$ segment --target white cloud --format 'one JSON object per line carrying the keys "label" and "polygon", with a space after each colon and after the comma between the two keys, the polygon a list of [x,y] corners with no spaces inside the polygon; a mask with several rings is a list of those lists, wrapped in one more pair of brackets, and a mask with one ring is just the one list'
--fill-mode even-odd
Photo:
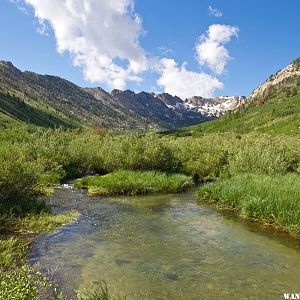
{"label": "white cloud", "polygon": [[201,35],[199,42],[196,46],[196,57],[200,65],[206,65],[214,72],[219,75],[223,73],[225,69],[226,64],[231,58],[229,55],[228,50],[223,46],[230,41],[233,36],[237,36],[239,29],[238,27],[230,26],[229,25],[213,24],[208,28],[206,35]]}
{"label": "white cloud", "polygon": [[38,18],[37,25],[37,32],[42,35],[48,36],[49,35],[49,31],[48,24],[45,22],[39,19]]}
{"label": "white cloud", "polygon": [[24,5],[23,0],[10,0],[8,1],[16,5],[18,9],[22,12],[26,14],[28,13],[25,6]]}
{"label": "white cloud", "polygon": [[40,25],[39,30],[44,34],[46,26],[42,24],[48,23],[53,29],[56,39],[58,53],[69,52],[73,59],[74,65],[82,67],[86,79],[92,82],[106,83],[111,88],[117,88],[121,89],[125,88],[127,81],[141,81],[140,73],[147,69],[147,60],[144,52],[139,43],[139,39],[143,32],[140,17],[134,12],[134,0],[103,0],[99,1],[91,0],[23,0],[29,5],[33,7],[37,18]]}
{"label": "white cloud", "polygon": [[222,11],[218,10],[220,9],[214,8],[212,6],[208,6],[208,8],[209,14],[215,17],[222,17],[223,15]]}
{"label": "white cloud", "polygon": [[209,75],[205,73],[199,73],[186,70],[186,63],[179,67],[176,62],[172,59],[165,59],[161,59],[161,77],[157,80],[157,84],[163,87],[164,91],[174,96],[176,95],[183,99],[191,97],[195,95],[205,97],[212,97],[215,90],[223,88],[223,84],[216,78]]}
{"label": "white cloud", "polygon": [[[163,47],[159,48],[160,57],[146,56],[145,51],[141,46],[139,41],[144,32],[141,19],[134,10],[134,0],[9,0],[19,6],[25,3],[33,8],[37,21],[37,30],[42,34],[47,34],[52,27],[56,40],[58,53],[69,52],[75,66],[82,68],[86,80],[95,83],[106,84],[111,88],[125,89],[128,81],[134,81],[138,83],[142,81],[142,73],[150,70],[159,74],[158,85],[170,94],[185,98],[197,95],[205,97],[211,97],[216,89],[222,88],[224,84],[215,77],[203,72],[195,72],[187,70],[186,64],[179,66],[174,59],[165,58],[171,54],[171,50]],[[224,25],[215,24],[210,26],[206,34],[201,36],[199,42],[196,46],[196,57],[200,65],[206,65],[217,74],[222,74],[230,57],[227,50],[224,46],[234,36],[238,34],[238,28]],[[211,7],[212,11],[216,11]]]}
{"label": "white cloud", "polygon": [[164,46],[161,46],[156,49],[159,51],[160,55],[164,57],[168,56],[173,53],[172,49],[168,48]]}

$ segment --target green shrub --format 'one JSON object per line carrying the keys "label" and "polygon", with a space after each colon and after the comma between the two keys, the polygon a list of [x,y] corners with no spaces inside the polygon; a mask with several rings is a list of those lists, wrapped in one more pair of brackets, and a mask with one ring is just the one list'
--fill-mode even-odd
{"label": "green shrub", "polygon": [[0,300],[13,299],[21,300],[24,299],[39,299],[41,291],[46,288],[50,290],[54,287],[44,275],[43,275],[34,268],[24,264],[25,262],[29,243],[16,237],[5,240],[0,240]]}
{"label": "green shrub", "polygon": [[20,239],[15,237],[11,237],[11,238],[4,240],[0,240],[0,269],[3,268],[8,268],[12,266],[15,266],[20,263],[23,262],[27,252],[28,248],[28,243],[20,240]]}
{"label": "green shrub", "polygon": [[0,212],[10,209],[21,204],[24,209],[26,206],[26,201],[30,202],[28,199],[34,195],[36,191],[38,181],[42,168],[40,161],[32,161],[29,154],[27,147],[21,147],[17,145],[0,146]]}
{"label": "green shrub", "polygon": [[96,134],[90,134],[86,133],[78,135],[70,141],[67,149],[69,156],[66,163],[64,164],[64,168],[67,173],[67,177],[72,178],[81,176],[89,172],[93,172],[100,173],[104,172],[103,155],[103,151],[101,151],[104,142],[103,141],[104,137]]}
{"label": "green shrub", "polygon": [[232,175],[236,175],[242,173],[257,173],[261,174],[284,173],[292,171],[296,168],[295,162],[295,158],[292,153],[289,152],[286,146],[277,140],[273,140],[268,138],[260,137],[255,139],[251,138],[244,138],[240,143],[236,144],[236,148],[231,150],[231,153],[229,157],[229,173]]}
{"label": "green shrub", "polygon": [[12,271],[8,272],[0,272],[0,299],[13,299],[17,300],[28,299],[37,299],[39,292],[48,284],[47,278],[40,273],[34,270],[28,266],[21,266],[23,267],[16,268]]}
{"label": "green shrub", "polygon": [[104,166],[107,171],[112,171],[120,169],[127,170],[153,171],[170,172],[174,172],[178,170],[180,165],[180,161],[176,159],[166,140],[162,139],[155,135],[151,134],[151,135],[142,136],[134,135],[121,136],[113,138],[110,137],[105,139],[102,149],[102,157],[104,162]]}

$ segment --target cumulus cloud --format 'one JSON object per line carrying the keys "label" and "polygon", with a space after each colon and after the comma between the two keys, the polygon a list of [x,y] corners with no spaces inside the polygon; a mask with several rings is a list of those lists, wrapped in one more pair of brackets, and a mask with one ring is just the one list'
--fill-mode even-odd
{"label": "cumulus cloud", "polygon": [[223,15],[222,11],[218,10],[220,9],[214,8],[212,6],[208,6],[208,8],[209,14],[215,17],[222,17]]}
{"label": "cumulus cloud", "polygon": [[[46,34],[52,29],[56,39],[58,53],[68,52],[71,56],[74,64],[82,69],[86,80],[95,83],[105,84],[110,88],[125,89],[128,81],[134,81],[138,83],[142,81],[143,71],[155,71],[159,76],[157,83],[164,91],[182,98],[186,98],[196,95],[210,98],[216,90],[222,88],[223,84],[215,77],[203,72],[196,72],[188,70],[185,64],[179,65],[174,59],[166,58],[172,54],[171,50],[164,47],[159,48],[160,58],[146,56],[145,51],[140,44],[140,39],[144,32],[141,19],[134,10],[134,0],[9,0],[22,8],[22,3],[33,8],[37,22],[37,29],[39,33]],[[233,36],[237,36],[238,27],[215,24],[210,26],[206,34],[201,36],[196,47],[196,58],[200,65],[206,65],[217,74],[222,74],[230,57],[224,45],[230,41]],[[216,15],[220,15],[221,11],[208,7]]]}
{"label": "cumulus cloud", "polygon": [[219,75],[223,73],[225,69],[226,64],[231,58],[227,50],[224,45],[230,41],[233,36],[237,36],[240,28],[236,27],[227,25],[216,24],[212,24],[209,28],[206,33],[206,35],[202,35],[199,40],[198,44],[196,46],[196,57],[200,65],[206,65],[214,72]]}
{"label": "cumulus cloud", "polygon": [[25,3],[33,7],[36,16],[40,25],[39,30],[45,35],[46,23],[50,25],[54,32],[57,44],[57,49],[59,53],[69,52],[73,59],[74,65],[82,67],[86,79],[92,82],[106,83],[111,88],[117,88],[121,89],[125,88],[127,81],[141,81],[140,73],[147,69],[147,60],[144,51],[139,43],[139,39],[143,32],[140,17],[134,12],[134,0],[103,0],[99,1],[91,0],[24,0]]}
{"label": "cumulus cloud", "polygon": [[22,12],[26,14],[28,13],[25,6],[24,5],[23,0],[10,0],[8,1],[16,5],[18,9]]}
{"label": "cumulus cloud", "polygon": [[160,60],[161,66],[161,77],[157,80],[157,84],[163,87],[164,91],[174,96],[176,95],[183,99],[191,97],[196,95],[204,97],[212,97],[213,93],[217,89],[223,88],[223,84],[216,78],[204,73],[189,71],[186,68],[186,63],[180,66],[172,59],[167,59],[165,58]]}

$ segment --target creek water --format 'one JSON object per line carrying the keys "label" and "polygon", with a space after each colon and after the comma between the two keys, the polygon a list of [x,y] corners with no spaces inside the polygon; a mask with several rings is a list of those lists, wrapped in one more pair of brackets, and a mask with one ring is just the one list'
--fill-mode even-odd
{"label": "creek water", "polygon": [[124,296],[131,299],[283,299],[283,293],[300,293],[300,242],[285,235],[217,211],[212,208],[197,203],[196,191],[173,195],[154,195],[134,197],[88,197],[85,192],[66,187],[57,189],[54,196],[50,197],[49,201],[55,212],[74,209],[80,212],[81,216],[76,223],[63,228],[55,233],[42,235],[34,242],[30,259],[31,263],[39,263],[43,271],[55,272],[54,279],[58,282],[69,299],[75,299],[74,290],[90,289],[106,281],[111,295]]}

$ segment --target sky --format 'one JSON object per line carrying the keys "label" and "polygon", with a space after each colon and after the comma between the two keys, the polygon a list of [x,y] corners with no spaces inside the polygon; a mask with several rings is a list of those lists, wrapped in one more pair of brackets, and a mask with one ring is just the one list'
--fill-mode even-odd
{"label": "sky", "polygon": [[300,41],[299,37],[300,17],[300,0],[166,0],[12,0],[0,0],[0,60],[8,60],[21,70],[28,70],[39,73],[60,76],[83,87],[94,87],[99,86],[109,91],[115,88],[152,92],[165,92],[185,98],[195,95],[206,97],[222,95],[247,95],[268,77],[300,56]]}

